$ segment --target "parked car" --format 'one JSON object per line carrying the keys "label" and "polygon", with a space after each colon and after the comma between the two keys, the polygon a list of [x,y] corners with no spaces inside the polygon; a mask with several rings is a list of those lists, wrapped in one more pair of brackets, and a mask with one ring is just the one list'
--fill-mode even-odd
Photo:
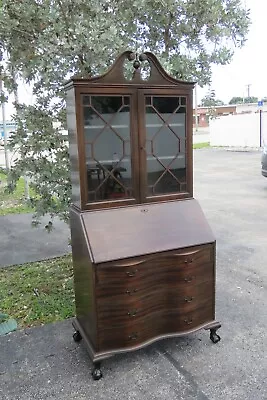
{"label": "parked car", "polygon": [[262,159],[261,158],[262,168],[262,175],[265,177],[267,177],[267,144],[265,144],[263,148]]}

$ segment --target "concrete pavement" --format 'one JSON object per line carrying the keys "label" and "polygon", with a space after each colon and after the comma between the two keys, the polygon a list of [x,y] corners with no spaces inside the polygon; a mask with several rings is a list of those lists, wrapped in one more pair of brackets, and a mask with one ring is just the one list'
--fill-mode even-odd
{"label": "concrete pavement", "polygon": [[198,128],[197,132],[194,128],[193,135],[193,144],[196,144],[210,142],[210,133],[209,128]]}
{"label": "concrete pavement", "polygon": [[267,179],[260,175],[260,152],[248,152],[234,153],[223,150],[203,149],[194,152],[195,170],[195,196],[199,201],[217,239],[217,274],[216,309],[217,319],[222,322],[222,327],[218,332],[222,339],[218,344],[214,344],[209,340],[208,333],[203,330],[179,339],[164,340],[137,352],[120,355],[103,361],[103,379],[96,382],[92,381],[90,375],[91,364],[82,341],[79,345],[72,341],[73,330],[70,321],[19,331],[0,338],[0,398],[4,400],[24,400],[28,399],[49,400],[74,400],[78,399],[99,400],[141,400],[145,399],[172,400],[267,400],[267,387],[266,383],[267,369],[266,349],[267,345],[267,309],[266,305],[267,283],[267,238],[267,215],[266,211],[267,197]]}
{"label": "concrete pavement", "polygon": [[189,400],[204,400],[208,399],[198,386],[191,375],[185,374],[182,367],[178,364],[170,362],[162,344],[148,347],[144,350],[114,357],[103,362],[103,379],[99,381],[93,381],[90,374],[91,365],[85,349],[82,344],[78,345],[71,338],[72,332],[71,321],[64,322],[18,332],[8,336],[0,338],[1,347],[0,370],[0,400],[31,400],[35,399],[42,400],[46,399],[67,400],[120,400],[124,399],[139,400],[168,400],[172,399]]}

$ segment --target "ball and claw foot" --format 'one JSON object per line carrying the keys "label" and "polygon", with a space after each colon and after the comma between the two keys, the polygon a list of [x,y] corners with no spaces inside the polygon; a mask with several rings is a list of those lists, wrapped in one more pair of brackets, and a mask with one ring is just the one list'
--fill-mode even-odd
{"label": "ball and claw foot", "polygon": [[221,340],[220,336],[216,333],[216,329],[210,329],[210,338],[212,342],[216,344],[217,343]]}
{"label": "ball and claw foot", "polygon": [[94,368],[92,372],[92,376],[94,380],[100,380],[102,377],[102,372],[100,368],[100,363],[96,363],[95,365],[94,363]]}
{"label": "ball and claw foot", "polygon": [[82,337],[79,331],[76,331],[73,335],[73,340],[76,342],[80,342],[82,339]]}

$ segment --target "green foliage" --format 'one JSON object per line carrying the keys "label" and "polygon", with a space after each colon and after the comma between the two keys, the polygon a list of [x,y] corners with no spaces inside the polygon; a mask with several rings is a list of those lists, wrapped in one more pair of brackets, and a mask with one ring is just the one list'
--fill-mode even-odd
{"label": "green foliage", "polygon": [[252,96],[248,96],[250,97],[244,97],[246,98],[240,97],[233,97],[229,102],[229,104],[240,104],[247,103],[245,104],[250,103],[257,103],[258,101],[258,97]]}
{"label": "green foliage", "polygon": [[233,97],[229,102],[230,106],[232,104],[240,104],[244,103],[244,101],[243,97]]}
{"label": "green foliage", "polygon": [[[16,187],[10,192],[7,180],[7,176],[5,172],[0,172],[0,215],[2,215],[33,212],[34,210],[30,205],[25,198],[25,183],[23,178],[19,178],[19,179],[16,183]],[[32,189],[30,189],[30,195],[34,197],[34,193]]]}
{"label": "green foliage", "polygon": [[215,91],[214,90],[210,90],[201,101],[201,107],[212,107],[224,105],[224,102],[218,99],[216,99]]}
{"label": "green foliage", "polygon": [[31,187],[36,195],[30,197],[30,204],[35,210],[34,220],[38,224],[38,217],[43,215],[48,212],[52,218],[58,213],[61,219],[68,222],[68,208],[71,188],[70,184],[68,146],[66,139],[59,128],[53,127],[52,119],[48,110],[43,106],[35,106],[20,106],[18,116],[16,117],[17,127],[16,133],[12,139],[12,145],[19,150],[20,155],[15,161],[15,168],[12,168],[9,175],[11,182],[16,182],[21,172],[26,171],[31,183]]}
{"label": "green foliage", "polygon": [[201,143],[197,143],[193,144],[193,149],[197,149],[208,148],[210,147],[210,143],[208,142],[203,142]]}
{"label": "green foliage", "polygon": [[245,97],[244,102],[245,103],[257,103],[258,101],[258,97],[252,96],[248,96],[250,97]]}
{"label": "green foliage", "polygon": [[25,327],[47,323],[65,319],[74,315],[74,298],[72,268],[72,263],[71,256],[66,256],[61,258],[40,262],[25,264],[22,266],[0,268],[0,299],[1,311],[8,314],[17,320],[19,327]]}
{"label": "green foliage", "polygon": [[169,73],[179,78],[197,81],[201,86],[210,84],[212,64],[229,64],[235,48],[243,46],[249,26],[249,14],[242,5],[241,0],[89,0],[3,0],[0,4],[0,47],[5,61],[1,67],[1,73],[7,94],[16,92],[18,78],[31,86],[35,97],[35,106],[25,106],[22,98],[19,105],[16,99],[18,129],[12,141],[12,145],[17,151],[18,156],[10,175],[14,183],[24,172],[30,177],[37,196],[31,200],[36,210],[36,217],[49,212],[52,218],[57,213],[61,219],[67,220],[67,209],[70,199],[70,187],[68,147],[59,129],[54,127],[53,122],[61,123],[66,128],[64,83],[72,74],[84,77],[104,72],[120,52],[126,49],[141,51],[150,50],[157,55]]}
{"label": "green foliage", "polygon": [[215,118],[216,114],[216,106],[220,106],[224,104],[221,100],[216,99],[215,91],[211,89],[210,89],[208,93],[206,95],[201,101],[201,106],[204,107],[208,107],[208,110],[207,115],[211,118]]}

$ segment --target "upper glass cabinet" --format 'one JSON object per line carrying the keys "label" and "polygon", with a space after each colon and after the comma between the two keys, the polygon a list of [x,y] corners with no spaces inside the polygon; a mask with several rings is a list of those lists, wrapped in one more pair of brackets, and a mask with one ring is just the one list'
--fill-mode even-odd
{"label": "upper glass cabinet", "polygon": [[[66,85],[67,117],[69,137],[69,149],[71,169],[72,201],[77,208],[85,210],[116,207],[153,202],[168,201],[193,197],[192,139],[193,121],[193,107],[192,103],[194,83],[177,80],[166,73],[154,55],[148,52],[140,55],[127,51],[121,54],[107,73],[100,76],[86,78],[74,78]],[[132,79],[130,78],[127,63],[129,63],[133,71]]]}

